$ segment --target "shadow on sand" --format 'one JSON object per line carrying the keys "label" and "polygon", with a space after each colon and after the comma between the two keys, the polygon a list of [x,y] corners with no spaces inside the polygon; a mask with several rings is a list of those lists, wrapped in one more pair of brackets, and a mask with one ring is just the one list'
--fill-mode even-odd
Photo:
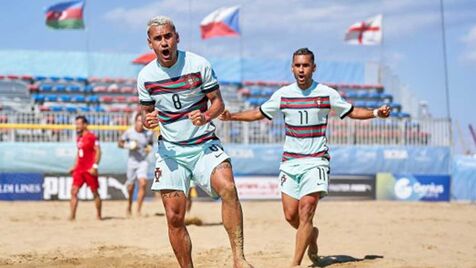
{"label": "shadow on sand", "polygon": [[334,264],[348,263],[355,262],[359,262],[367,260],[371,260],[383,258],[383,256],[375,255],[366,255],[365,257],[361,258],[356,258],[351,256],[343,255],[332,255],[328,256],[324,256],[320,257],[317,263],[314,263],[311,267],[325,267],[330,266]]}

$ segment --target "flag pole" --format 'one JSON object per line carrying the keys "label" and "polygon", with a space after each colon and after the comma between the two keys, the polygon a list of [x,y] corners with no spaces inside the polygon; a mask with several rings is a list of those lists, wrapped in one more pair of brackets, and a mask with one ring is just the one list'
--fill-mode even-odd
{"label": "flag pole", "polygon": [[85,41],[85,45],[86,69],[86,78],[89,78],[90,74],[90,44],[88,27],[86,25],[86,13],[87,15],[86,9],[87,5],[86,4],[86,0],[84,0],[83,14],[84,20],[84,25]]}
{"label": "flag pole", "polygon": [[385,38],[383,24],[384,26],[384,17],[382,12],[381,30],[382,37],[381,39],[380,56],[379,54],[380,59],[380,63],[378,68],[378,83],[381,84],[383,83],[382,80],[383,73],[382,75],[383,69],[384,60],[383,56],[384,54]]}
{"label": "flag pole", "polygon": [[451,116],[450,103],[449,87],[448,76],[447,56],[446,39],[445,21],[444,14],[444,7],[443,0],[440,0],[440,10],[441,18],[442,40],[442,48],[444,72],[444,76],[445,90],[447,117],[449,121],[449,127],[450,147],[453,143],[452,138]]}
{"label": "flag pole", "polygon": [[240,39],[239,46],[240,67],[240,83],[242,87],[244,80],[244,53],[243,34],[243,30],[240,24],[240,22],[242,18],[242,7],[240,4],[239,25],[240,29],[239,38]]}

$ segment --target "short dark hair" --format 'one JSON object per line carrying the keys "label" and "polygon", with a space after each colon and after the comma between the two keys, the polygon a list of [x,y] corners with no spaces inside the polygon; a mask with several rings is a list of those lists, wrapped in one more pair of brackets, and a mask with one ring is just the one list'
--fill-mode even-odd
{"label": "short dark hair", "polygon": [[82,120],[83,123],[87,124],[89,123],[87,119],[84,115],[79,115],[75,117],[75,120],[80,120],[78,119]]}
{"label": "short dark hair", "polygon": [[294,61],[294,57],[298,55],[311,55],[311,58],[313,63],[315,62],[314,53],[312,51],[307,48],[301,48],[297,50],[293,53],[293,59]]}

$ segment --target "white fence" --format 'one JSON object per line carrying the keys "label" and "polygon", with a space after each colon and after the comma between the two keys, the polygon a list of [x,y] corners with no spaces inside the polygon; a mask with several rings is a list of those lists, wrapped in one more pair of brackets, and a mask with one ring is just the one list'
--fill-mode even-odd
{"label": "white fence", "polygon": [[[442,119],[413,120],[408,118],[402,119],[392,118],[361,121],[348,119],[329,118],[327,133],[329,143],[347,145],[417,145],[440,146],[450,146],[450,120]],[[63,113],[44,112],[40,113],[0,113],[0,141],[19,142],[55,142],[74,141],[75,131],[73,125],[76,114],[72,113]],[[217,134],[224,143],[260,144],[275,143],[282,143],[284,139],[284,128],[282,118],[271,121],[265,120],[257,122],[222,122],[218,120],[214,120],[217,130]],[[94,132],[98,134],[102,142],[116,142],[122,133],[133,121],[130,114],[122,113],[86,113]]]}

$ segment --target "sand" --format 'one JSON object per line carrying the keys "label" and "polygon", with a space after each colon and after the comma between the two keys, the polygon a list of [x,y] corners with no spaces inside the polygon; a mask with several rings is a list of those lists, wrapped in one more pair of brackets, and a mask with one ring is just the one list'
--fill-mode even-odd
{"label": "sand", "polygon": [[[95,220],[93,202],[80,202],[76,222],[67,222],[68,202],[0,202],[0,266],[27,267],[178,267],[168,241],[166,223],[161,202],[151,201],[146,203],[143,217],[125,218],[125,201],[104,202],[104,222]],[[324,201],[319,204],[315,221],[320,229],[319,247],[320,267],[476,267],[476,205],[452,203],[407,203],[367,201],[346,202],[342,201]],[[287,267],[293,252],[295,231],[284,221],[280,202],[243,202],[245,221],[245,250],[248,260],[257,267]],[[205,224],[201,226],[190,226],[189,230],[193,244],[193,256],[195,267],[232,267],[228,240],[220,219],[220,203],[208,202],[195,202],[190,216],[200,217]],[[318,267],[305,257],[302,267]]]}

